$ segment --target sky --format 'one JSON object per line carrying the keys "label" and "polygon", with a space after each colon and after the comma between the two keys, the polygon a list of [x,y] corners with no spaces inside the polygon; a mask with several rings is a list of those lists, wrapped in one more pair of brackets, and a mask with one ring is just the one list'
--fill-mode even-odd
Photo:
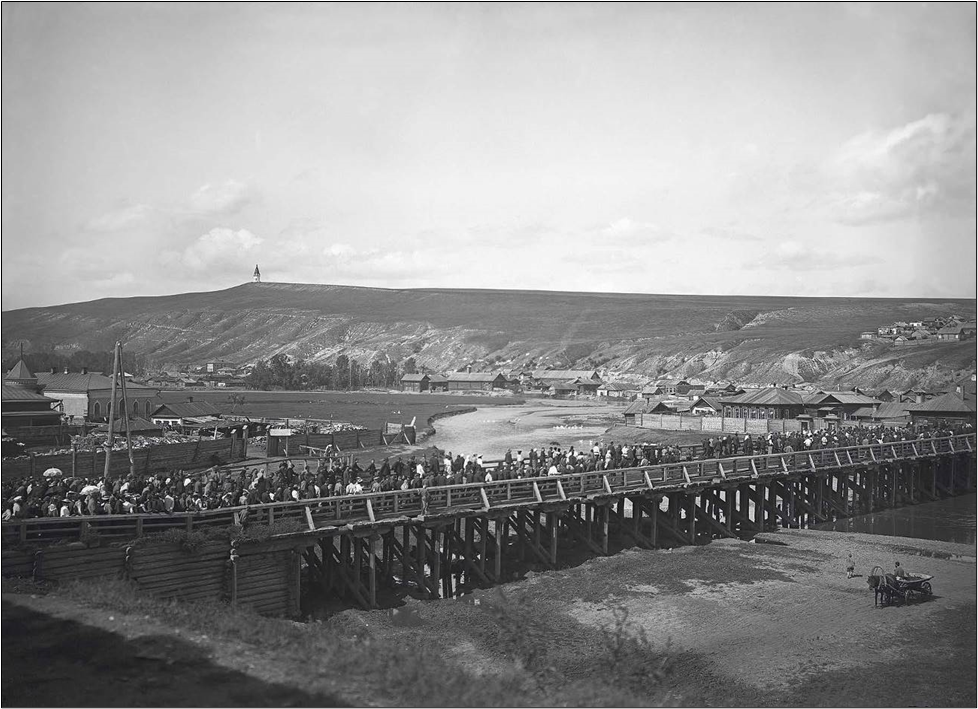
{"label": "sky", "polygon": [[211,291],[247,282],[258,263],[265,281],[409,288],[489,288],[606,292],[941,298],[976,297],[976,4],[558,4],[4,3],[2,14],[2,310],[113,297]]}

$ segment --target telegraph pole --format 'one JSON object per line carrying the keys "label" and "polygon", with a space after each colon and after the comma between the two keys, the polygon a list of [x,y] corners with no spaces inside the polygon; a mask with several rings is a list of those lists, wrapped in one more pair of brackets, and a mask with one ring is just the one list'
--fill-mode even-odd
{"label": "telegraph pole", "polygon": [[119,354],[119,375],[121,384],[121,388],[125,426],[127,449],[130,473],[135,477],[135,468],[132,450],[130,418],[129,419],[130,406],[128,402],[124,364],[121,342],[117,342],[117,346]]}
{"label": "telegraph pole", "polygon": [[116,394],[117,382],[115,374],[118,369],[119,363],[119,354],[121,346],[121,342],[116,342],[114,348],[112,381],[111,388],[111,395],[109,407],[108,434],[106,445],[104,472],[104,477],[108,480],[109,474],[112,448],[114,440],[113,430],[113,426],[116,410]]}

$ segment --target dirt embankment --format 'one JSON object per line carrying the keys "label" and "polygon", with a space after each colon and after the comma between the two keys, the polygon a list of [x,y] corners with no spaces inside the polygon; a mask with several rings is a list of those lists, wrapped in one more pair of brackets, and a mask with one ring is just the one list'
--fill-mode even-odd
{"label": "dirt embankment", "polygon": [[[252,683],[280,684],[296,690],[288,699],[297,703],[337,700],[358,703],[436,703],[448,679],[469,691],[448,703],[557,705],[654,703],[712,706],[976,706],[976,572],[974,547],[939,542],[847,533],[792,530],[759,536],[762,543],[723,541],[704,546],[652,551],[628,550],[572,568],[537,573],[498,589],[480,590],[456,601],[417,602],[393,611],[343,611],[321,624],[299,625],[212,609],[206,622],[185,611],[131,610],[107,609],[98,596],[80,605],[61,591],[47,597],[5,593],[4,600],[51,617],[77,621],[131,644],[140,662],[99,660],[102,645],[56,642],[52,625],[26,623],[18,610],[16,633],[8,633],[9,606],[4,605],[4,656],[34,658],[4,675],[4,703],[57,703],[55,694],[31,694],[39,684],[69,686],[94,673],[106,681],[85,684],[85,695],[70,695],[78,705],[110,705],[132,696],[118,690],[117,682],[137,682],[149,704],[245,704],[236,692],[224,703],[187,685],[188,700],[178,702],[171,683],[144,682],[139,664],[174,676],[189,641],[200,673],[222,687],[225,675],[265,698],[282,689]],[[865,577],[876,563],[891,568],[897,559],[910,570],[934,575],[934,596],[908,605],[875,608]],[[419,655],[415,648],[378,664],[354,659],[421,646],[431,653],[419,668],[401,667],[394,676],[387,666]],[[843,560],[850,551],[856,560],[856,578],[846,579]],[[398,686],[409,675],[416,694],[398,693]],[[45,659],[29,654],[32,643],[45,649]],[[309,652],[322,659],[310,669]]]}

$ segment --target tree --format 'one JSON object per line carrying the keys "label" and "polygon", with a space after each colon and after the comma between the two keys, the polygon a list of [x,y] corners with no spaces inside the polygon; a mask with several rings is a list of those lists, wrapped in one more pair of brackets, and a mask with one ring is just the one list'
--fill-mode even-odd
{"label": "tree", "polygon": [[271,357],[269,364],[269,368],[271,371],[271,382],[273,386],[284,388],[292,388],[293,370],[292,366],[285,354],[279,353]]}
{"label": "tree", "polygon": [[343,389],[350,388],[351,381],[350,360],[344,353],[337,357],[334,368],[333,385],[335,389]]}
{"label": "tree", "polygon": [[267,361],[261,358],[255,365],[251,372],[246,379],[246,384],[250,389],[266,390],[270,388],[272,383],[272,373]]}
{"label": "tree", "polygon": [[403,363],[402,370],[402,374],[412,374],[417,373],[417,366],[414,358],[410,357]]}
{"label": "tree", "polygon": [[233,393],[228,396],[228,402],[231,406],[231,410],[230,413],[234,413],[235,409],[239,406],[243,406],[246,400],[243,393]]}

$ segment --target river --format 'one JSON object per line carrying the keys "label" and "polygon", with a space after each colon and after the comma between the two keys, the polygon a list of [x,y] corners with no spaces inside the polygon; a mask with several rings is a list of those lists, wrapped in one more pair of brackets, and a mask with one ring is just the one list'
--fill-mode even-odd
{"label": "river", "polygon": [[591,447],[594,442],[602,438],[606,429],[622,417],[623,406],[554,401],[543,403],[533,402],[521,405],[480,408],[473,412],[440,419],[434,422],[436,433],[429,442],[456,455],[479,454],[486,460],[502,459],[508,449],[515,455],[521,449],[525,454],[532,448],[545,448],[554,443],[565,448],[572,446],[577,450]]}
{"label": "river", "polygon": [[976,529],[978,497],[974,493],[937,501],[902,507],[817,525],[816,529],[854,532],[937,540],[972,545],[976,545]]}
{"label": "river", "polygon": [[[554,401],[545,403],[531,402],[523,405],[486,408],[435,421],[436,434],[430,442],[455,454],[480,454],[487,460],[501,459],[507,450],[528,452],[531,447],[544,448],[554,443],[564,448],[572,446],[579,450],[588,448],[604,437],[605,430],[614,422],[620,420],[622,408],[611,405],[583,405],[578,403]],[[947,541],[975,545],[978,497],[971,494],[934,502],[924,503],[818,525],[818,529],[846,531]]]}

